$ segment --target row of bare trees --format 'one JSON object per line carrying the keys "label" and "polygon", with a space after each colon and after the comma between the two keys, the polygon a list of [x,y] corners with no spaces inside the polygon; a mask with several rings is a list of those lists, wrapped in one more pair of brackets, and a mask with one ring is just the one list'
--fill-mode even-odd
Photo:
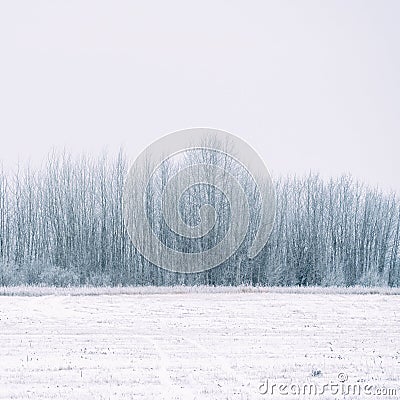
{"label": "row of bare trees", "polygon": [[398,286],[400,278],[400,203],[395,194],[385,194],[378,190],[367,187],[354,180],[348,175],[326,182],[317,175],[311,174],[303,178],[291,177],[277,180],[278,210],[274,233],[264,255],[264,264],[269,266],[263,270],[266,275],[264,279],[273,276],[279,279],[279,283],[286,285],[296,284],[349,285],[361,284],[366,285],[383,285]]}
{"label": "row of bare trees", "polygon": [[[128,170],[128,161],[122,151],[114,157],[103,156],[95,160],[85,156],[74,158],[68,153],[51,154],[42,168],[34,169],[25,166],[12,173],[0,172],[0,285],[31,284],[72,285],[166,285],[181,284],[236,285],[240,284],[261,285],[400,285],[400,202],[398,197],[366,186],[347,176],[327,181],[314,174],[302,177],[282,177],[275,180],[277,210],[274,229],[267,245],[255,259],[249,260],[245,255],[256,228],[257,215],[252,216],[249,232],[243,245],[230,259],[214,269],[192,274],[183,274],[164,270],[150,264],[133,246],[125,230],[122,215],[122,197],[124,181]],[[182,198],[181,211],[188,224],[196,224],[198,205],[210,203],[215,206],[217,217],[215,230],[202,239],[191,240],[179,239],[165,225],[162,216],[161,192],[176,166],[166,163],[159,176],[155,176],[148,197],[149,216],[153,218],[152,227],[164,243],[182,251],[200,251],[217,243],[237,216],[231,216],[226,198],[214,188],[203,185],[191,188]],[[259,199],[250,179],[243,175],[243,185],[247,188],[252,210],[256,213]],[[225,168],[233,167],[225,161]],[[200,152],[192,157],[201,157]]]}

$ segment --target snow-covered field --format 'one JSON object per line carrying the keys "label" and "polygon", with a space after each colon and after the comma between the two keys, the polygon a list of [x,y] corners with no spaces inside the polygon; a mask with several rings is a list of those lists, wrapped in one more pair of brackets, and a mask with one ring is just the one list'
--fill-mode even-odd
{"label": "snow-covered field", "polygon": [[[134,294],[66,295],[68,293],[37,296],[0,296],[0,399],[215,399],[320,398],[332,399],[369,398],[400,399],[400,296],[392,294],[366,294],[336,293],[332,290],[308,292],[231,290],[200,291],[142,292]],[[347,384],[362,392],[354,396],[342,395]],[[321,394],[309,396],[307,385],[312,383]],[[336,396],[336,386],[330,391],[323,385],[338,384]],[[372,395],[378,390],[382,390],[382,395]],[[308,395],[297,396],[298,390]]]}

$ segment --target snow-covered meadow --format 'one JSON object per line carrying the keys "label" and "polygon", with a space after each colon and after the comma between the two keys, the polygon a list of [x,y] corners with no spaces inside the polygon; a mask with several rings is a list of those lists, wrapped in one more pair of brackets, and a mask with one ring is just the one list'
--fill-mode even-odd
{"label": "snow-covered meadow", "polygon": [[[2,290],[10,296],[0,296],[0,399],[185,399],[350,398],[400,398],[400,298],[397,291],[384,290],[369,294],[370,289],[350,291],[330,289],[306,290],[271,290],[220,289],[196,290],[165,288],[165,290],[109,290],[73,290],[50,294],[39,289],[34,297],[35,290]],[[278,385],[296,385],[300,388],[313,382],[320,389],[330,383],[342,383],[354,385],[371,385],[371,394],[377,389],[392,389],[391,394],[346,396],[340,392],[335,395],[328,391],[318,395],[279,394]],[[273,383],[275,392],[271,393]]]}

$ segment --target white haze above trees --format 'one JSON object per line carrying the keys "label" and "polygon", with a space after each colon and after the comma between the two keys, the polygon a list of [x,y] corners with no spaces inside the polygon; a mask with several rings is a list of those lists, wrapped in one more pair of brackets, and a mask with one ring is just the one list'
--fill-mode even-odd
{"label": "white haze above trees", "polygon": [[[122,215],[122,193],[124,181],[129,165],[122,151],[114,157],[105,156],[95,159],[85,156],[75,158],[66,153],[52,153],[43,167],[39,169],[21,168],[12,174],[0,173],[0,285],[41,284],[62,286],[71,285],[235,285],[363,285],[400,286],[400,200],[393,194],[386,194],[376,189],[372,189],[347,176],[324,182],[316,173],[301,177],[276,177],[275,182],[277,205],[275,224],[269,243],[253,261],[246,258],[247,249],[257,227],[257,209],[259,200],[250,178],[243,173],[242,177],[249,199],[253,199],[251,222],[245,242],[231,258],[215,269],[195,274],[182,274],[166,271],[148,263],[134,248],[125,230]],[[152,220],[152,227],[162,241],[172,247],[186,251],[199,251],[214,245],[225,233],[230,223],[241,216],[231,216],[228,203],[223,195],[210,185],[199,185],[186,192],[177,203],[185,222],[191,225],[198,223],[200,204],[212,204],[216,210],[216,227],[203,238],[187,240],[178,237],[166,227],[162,216],[161,189],[179,164],[191,157],[215,158],[210,161],[226,168],[238,168],[220,157],[196,151],[164,164],[149,186],[148,199],[148,215]]]}

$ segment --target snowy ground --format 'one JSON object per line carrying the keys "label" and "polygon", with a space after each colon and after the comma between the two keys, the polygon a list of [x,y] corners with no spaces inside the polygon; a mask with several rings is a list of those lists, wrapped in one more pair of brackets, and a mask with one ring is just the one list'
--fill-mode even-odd
{"label": "snowy ground", "polygon": [[[288,293],[276,291],[242,292],[229,290],[204,293],[199,292],[97,295],[46,295],[37,297],[17,296],[0,296],[0,399],[247,399],[290,398],[363,399],[367,398],[400,399],[400,296],[384,294],[335,294],[330,291]],[[322,394],[301,396],[289,394],[307,391],[312,382]],[[341,393],[348,383],[362,394],[347,397]],[[278,385],[290,385],[283,392],[279,395]],[[339,384],[330,391],[322,386],[330,384]],[[387,393],[378,396],[363,392],[375,393],[377,389]],[[387,395],[390,390],[397,390],[397,394]],[[273,396],[270,388],[275,384]]]}

